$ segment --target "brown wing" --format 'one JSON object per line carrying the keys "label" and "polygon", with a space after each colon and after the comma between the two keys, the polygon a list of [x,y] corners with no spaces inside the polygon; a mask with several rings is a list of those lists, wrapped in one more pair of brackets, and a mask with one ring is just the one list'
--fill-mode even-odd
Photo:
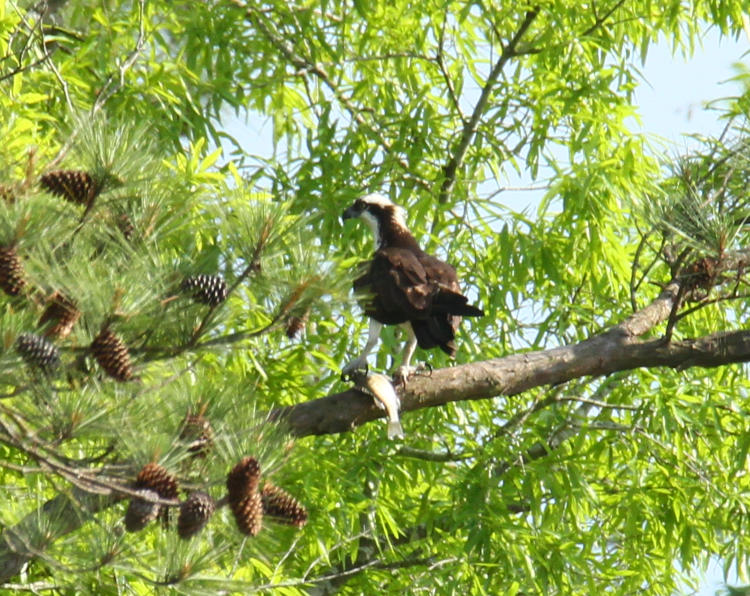
{"label": "brown wing", "polygon": [[429,315],[412,321],[412,328],[417,338],[419,346],[424,349],[431,349],[437,346],[452,357],[456,350],[454,340],[456,332],[461,320],[461,316],[456,316],[452,313],[466,304],[466,298],[462,296],[455,269],[449,264],[425,253],[421,253],[420,260],[430,284],[433,287]]}
{"label": "brown wing", "polygon": [[429,280],[424,268],[415,254],[411,251],[395,248],[384,248],[376,252],[365,274],[356,280],[354,284],[356,290],[370,295],[366,300],[366,314],[385,324],[396,324],[424,316],[429,311],[436,286]]}
{"label": "brown wing", "polygon": [[394,324],[417,319],[423,319],[438,315],[455,315],[478,316],[482,314],[480,310],[468,304],[466,297],[461,294],[455,270],[451,265],[425,254],[416,254],[411,250],[392,248],[377,250],[364,275],[355,281],[355,289],[370,294],[367,309],[368,315],[385,324]]}
{"label": "brown wing", "polygon": [[[468,303],[468,299],[462,294],[455,269],[450,265],[432,256],[424,253],[418,257],[427,277],[428,283],[432,287],[430,310],[432,314],[446,313],[451,315],[472,316],[482,316],[484,312]],[[455,322],[457,326],[459,319]]]}

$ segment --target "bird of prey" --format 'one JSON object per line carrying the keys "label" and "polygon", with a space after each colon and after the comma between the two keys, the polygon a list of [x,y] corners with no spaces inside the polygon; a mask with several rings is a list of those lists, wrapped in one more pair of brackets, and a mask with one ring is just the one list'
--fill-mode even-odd
{"label": "bird of prey", "polygon": [[364,295],[365,314],[370,318],[368,338],[363,353],[344,367],[343,376],[367,366],[367,357],[376,345],[383,325],[400,325],[405,328],[408,338],[402,353],[402,362],[395,375],[403,380],[412,372],[411,359],[417,346],[424,349],[439,348],[453,358],[456,352],[455,335],[462,316],[483,316],[483,310],[469,304],[467,298],[461,292],[455,269],[450,265],[424,252],[406,226],[403,208],[393,203],[386,197],[379,194],[370,194],[355,201],[342,215],[342,219],[360,218],[370,227],[375,237],[376,249],[372,259],[365,266],[364,274],[355,280],[354,287],[356,292]]}

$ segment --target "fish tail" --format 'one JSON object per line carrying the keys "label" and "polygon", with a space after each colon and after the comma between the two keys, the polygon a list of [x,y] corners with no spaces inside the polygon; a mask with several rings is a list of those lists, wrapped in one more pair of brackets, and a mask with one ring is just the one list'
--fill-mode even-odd
{"label": "fish tail", "polygon": [[387,431],[387,435],[388,439],[404,438],[404,434],[402,426],[399,420],[394,420],[392,421],[388,421]]}

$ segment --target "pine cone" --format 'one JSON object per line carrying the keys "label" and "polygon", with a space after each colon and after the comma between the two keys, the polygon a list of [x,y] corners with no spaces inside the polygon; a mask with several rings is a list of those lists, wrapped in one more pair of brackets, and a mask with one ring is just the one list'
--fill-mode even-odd
{"label": "pine cone", "polygon": [[300,316],[293,315],[287,318],[285,332],[289,339],[294,339],[306,326],[309,315],[309,308]]}
{"label": "pine cone", "polygon": [[271,484],[266,484],[263,488],[261,494],[264,514],[273,518],[277,522],[301,528],[307,523],[308,515],[306,508],[284,490]]}
{"label": "pine cone", "polygon": [[196,301],[211,306],[216,306],[226,299],[228,292],[226,283],[222,277],[218,275],[210,275],[202,274],[196,276],[188,277],[184,279],[181,285],[182,290],[191,294]]}
{"label": "pine cone", "polygon": [[188,413],[184,418],[182,428],[179,438],[189,443],[188,451],[198,456],[205,456],[213,442],[213,430],[211,426],[210,421],[201,414],[192,414]]}
{"label": "pine cone", "polygon": [[149,489],[155,491],[162,499],[176,499],[178,496],[178,483],[175,477],[159,464],[151,462],[145,465],[139,473],[136,479],[136,487]]}
{"label": "pine cone", "polygon": [[229,505],[237,504],[253,494],[257,493],[260,473],[260,467],[256,459],[251,457],[245,457],[229,472],[226,483],[228,494]]}
{"label": "pine cone", "polygon": [[50,324],[43,334],[47,337],[63,339],[69,335],[73,327],[81,315],[72,301],[59,292],[55,292],[48,301],[48,305],[39,319],[38,326],[43,327],[48,324]]}
{"label": "pine cone", "polygon": [[124,236],[125,240],[130,241],[135,234],[136,229],[130,217],[125,213],[120,213],[116,219],[116,223],[117,227]]}
{"label": "pine cone", "polygon": [[23,269],[21,261],[17,254],[16,249],[12,246],[0,246],[0,287],[7,295],[14,296],[18,296],[21,292],[26,284],[23,274]]}
{"label": "pine cone", "polygon": [[[131,498],[125,517],[125,526],[127,531],[134,532],[141,530],[149,523],[157,518],[161,506],[157,503],[138,498]],[[153,498],[157,498],[160,496],[153,490],[143,488],[137,491],[145,497]]]}
{"label": "pine cone", "polygon": [[689,291],[699,288],[709,291],[716,280],[717,274],[717,269],[720,263],[719,259],[711,257],[704,257],[692,263],[686,269],[684,276],[685,288]]}
{"label": "pine cone", "polygon": [[200,491],[196,491],[191,493],[185,501],[181,503],[177,523],[177,531],[179,536],[184,539],[188,538],[198,533],[206,524],[215,510],[215,501],[207,493]]}
{"label": "pine cone", "polygon": [[18,336],[15,343],[16,349],[19,353],[24,361],[31,367],[39,369],[46,374],[49,374],[60,365],[60,357],[58,349],[51,343],[44,338],[33,334],[24,333]]}
{"label": "pine cone", "polygon": [[104,328],[97,336],[92,343],[90,347],[95,359],[108,375],[118,381],[129,381],[133,376],[133,370],[128,349],[122,340],[108,328]]}
{"label": "pine cone", "polygon": [[60,196],[71,202],[83,205],[87,205],[96,198],[101,189],[99,184],[95,182],[91,176],[85,171],[69,170],[58,170],[47,173],[41,177],[41,184],[52,194],[56,196]]}
{"label": "pine cone", "polygon": [[263,510],[261,495],[257,492],[253,493],[235,503],[230,502],[230,508],[234,516],[238,528],[240,532],[247,535],[256,536],[262,528]]}
{"label": "pine cone", "polygon": [[[144,466],[139,473],[136,479],[136,488],[143,488],[155,491],[160,498],[173,500],[178,498],[178,483],[175,477],[170,474],[167,470],[158,464],[152,462]],[[160,507],[156,514],[165,524],[169,522],[170,507]]]}

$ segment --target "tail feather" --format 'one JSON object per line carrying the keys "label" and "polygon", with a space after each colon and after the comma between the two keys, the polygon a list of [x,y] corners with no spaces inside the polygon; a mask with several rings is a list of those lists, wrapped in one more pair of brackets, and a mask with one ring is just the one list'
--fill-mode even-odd
{"label": "tail feather", "polygon": [[484,316],[484,312],[480,309],[472,305],[468,304],[468,298],[461,294],[445,288],[441,288],[432,301],[432,311],[438,313],[445,313],[460,316]]}
{"label": "tail feather", "polygon": [[457,350],[455,342],[451,340],[452,341],[445,342],[439,345],[439,348],[444,352],[451,358],[454,358]]}
{"label": "tail feather", "polygon": [[467,303],[460,312],[455,312],[450,314],[464,316],[477,317],[481,317],[485,314],[483,310]]}
{"label": "tail feather", "polygon": [[423,349],[430,349],[438,347],[450,356],[453,357],[456,351],[456,347],[454,342],[455,336],[455,328],[450,320],[454,317],[444,315],[440,316],[434,316],[424,320],[411,321],[411,325],[418,342],[419,347]]}

